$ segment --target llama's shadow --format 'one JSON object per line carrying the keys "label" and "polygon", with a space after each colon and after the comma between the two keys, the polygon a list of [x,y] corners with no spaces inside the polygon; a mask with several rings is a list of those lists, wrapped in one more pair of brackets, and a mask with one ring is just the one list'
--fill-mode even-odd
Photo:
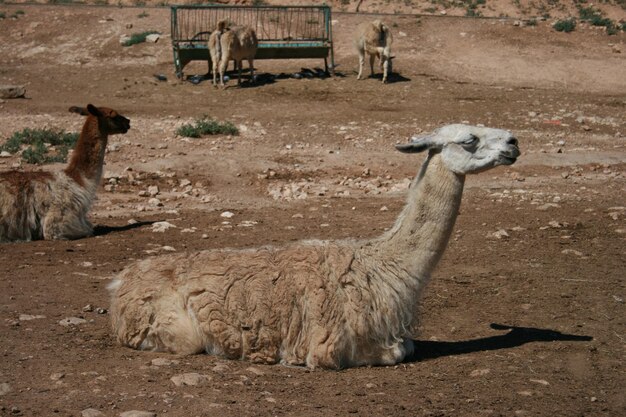
{"label": "llama's shadow", "polygon": [[474,352],[504,349],[516,347],[533,342],[574,341],[589,341],[594,339],[590,336],[585,336],[566,334],[554,330],[525,327],[510,326],[493,323],[489,326],[496,330],[511,330],[505,334],[481,338],[472,340],[452,342],[440,341],[430,341],[414,340],[415,346],[415,350],[413,354],[405,359],[405,362],[413,362],[426,360],[446,356],[460,355]]}
{"label": "llama's shadow", "polygon": [[[412,80],[409,78],[405,77],[400,74],[396,72],[390,72],[388,75],[387,83],[390,84],[404,82],[409,82]],[[368,78],[370,78],[382,81],[383,75],[382,71],[369,76]]]}
{"label": "llama's shadow", "polygon": [[114,226],[96,225],[94,228],[94,236],[103,236],[112,233],[125,231],[130,230],[144,226],[151,225],[158,221],[142,221],[136,223],[119,226]]}

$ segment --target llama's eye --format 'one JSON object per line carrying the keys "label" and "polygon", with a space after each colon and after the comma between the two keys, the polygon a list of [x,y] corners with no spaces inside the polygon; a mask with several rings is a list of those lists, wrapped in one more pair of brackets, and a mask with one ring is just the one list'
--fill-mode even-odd
{"label": "llama's eye", "polygon": [[478,137],[474,135],[471,135],[470,137],[466,139],[461,142],[464,145],[475,145],[478,141]]}

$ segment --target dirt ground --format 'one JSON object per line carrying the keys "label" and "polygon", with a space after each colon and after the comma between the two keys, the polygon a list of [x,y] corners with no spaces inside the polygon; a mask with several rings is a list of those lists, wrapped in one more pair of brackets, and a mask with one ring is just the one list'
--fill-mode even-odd
{"label": "dirt ground", "polygon": [[[513,20],[386,16],[395,33],[395,73],[390,84],[382,85],[378,79],[356,80],[357,57],[349,38],[359,22],[372,16],[333,15],[338,77],[323,79],[282,79],[246,88],[214,89],[207,81],[196,85],[175,79],[169,36],[169,10],[130,8],[0,5],[0,11],[24,10],[18,18],[0,20],[0,84],[26,85],[26,99],[0,101],[0,143],[18,129],[50,127],[78,132],[83,118],[66,111],[72,105],[97,104],[115,108],[132,120],[128,134],[110,137],[103,184],[91,215],[98,236],[75,241],[17,243],[0,245],[0,416],[99,416],[116,416],[133,409],[174,416],[346,416],[626,416],[625,327],[626,215],[626,35],[608,36],[596,28],[582,27],[569,34],[554,32],[547,21],[534,26],[515,26]],[[453,121],[511,129],[519,139],[523,155],[515,165],[468,177],[462,208],[450,244],[422,301],[415,356],[394,367],[358,368],[335,372],[255,365],[204,355],[183,357],[134,351],[117,345],[110,332],[107,284],[128,262],[167,252],[283,243],[300,239],[363,238],[378,235],[391,226],[403,205],[408,181],[417,171],[424,156],[398,154],[392,144]],[[206,115],[238,125],[241,135],[187,139],[175,135],[176,127]],[[260,74],[291,73],[323,63],[306,61],[256,61]],[[119,36],[145,30],[160,30],[165,36],[157,43],[121,48]],[[0,159],[0,170],[34,170],[15,155]],[[206,375],[194,385],[177,386],[170,378],[187,373]],[[190,63],[185,74],[205,74],[205,63]],[[162,221],[176,226],[159,233],[153,223]],[[60,325],[67,317],[86,320],[76,325]],[[165,74],[168,81],[157,81],[152,74]],[[59,163],[43,169],[62,169]]]}

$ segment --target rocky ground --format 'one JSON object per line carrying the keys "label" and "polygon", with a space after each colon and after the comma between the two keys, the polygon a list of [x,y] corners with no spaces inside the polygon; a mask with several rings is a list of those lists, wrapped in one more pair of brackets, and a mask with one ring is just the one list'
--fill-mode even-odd
{"label": "rocky ground", "polygon": [[[554,415],[615,416],[624,414],[625,287],[626,145],[626,35],[608,36],[598,28],[582,27],[569,34],[554,32],[547,21],[528,27],[507,19],[472,20],[447,17],[387,17],[396,35],[393,83],[382,86],[378,79],[356,80],[356,57],[350,38],[357,24],[371,16],[334,15],[337,78],[281,79],[248,88],[215,89],[207,82],[195,84],[174,78],[169,32],[169,10],[126,8],[0,5],[0,12],[24,11],[17,18],[0,20],[0,84],[24,85],[27,98],[0,101],[0,144],[18,129],[46,127],[78,132],[83,120],[66,108],[91,103],[113,107],[132,120],[128,134],[110,137],[103,184],[91,216],[97,230],[96,237],[74,241],[3,244],[0,250],[0,416],[80,416],[158,415],[189,416],[236,415],[545,416]],[[461,211],[450,244],[424,297],[415,334],[417,355],[394,367],[361,368],[335,372],[255,365],[204,355],[184,357],[133,351],[119,346],[111,335],[107,283],[131,261],[170,252],[283,243],[300,239],[368,238],[389,228],[403,206],[405,191],[424,157],[396,153],[393,144],[452,121],[511,129],[519,139],[523,154],[515,165],[468,178]],[[175,129],[205,115],[237,125],[240,135],[182,138]],[[320,61],[256,61],[259,74],[294,73],[321,65]],[[161,40],[125,48],[118,43],[121,36],[145,30],[162,31]],[[0,170],[62,169],[63,165],[30,166],[16,153],[0,157]],[[205,63],[191,63],[184,71],[189,75],[206,73]]]}

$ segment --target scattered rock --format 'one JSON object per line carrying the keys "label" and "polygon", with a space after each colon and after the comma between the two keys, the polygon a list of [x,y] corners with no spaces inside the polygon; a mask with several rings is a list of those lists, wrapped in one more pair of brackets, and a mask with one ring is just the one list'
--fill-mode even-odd
{"label": "scattered rock", "polygon": [[69,317],[59,321],[59,324],[64,327],[75,326],[87,323],[87,320],[81,318],[75,317]]}
{"label": "scattered rock", "polygon": [[487,237],[490,238],[494,238],[499,239],[508,238],[509,236],[509,234],[504,229],[500,229],[496,231],[488,234]]}
{"label": "scattered rock", "polygon": [[166,221],[161,221],[163,222],[156,222],[152,224],[152,231],[154,232],[163,233],[167,230],[171,228],[176,228],[176,226]]}
{"label": "scattered rock", "polygon": [[179,387],[184,385],[189,386],[200,386],[207,383],[212,379],[208,376],[203,374],[195,373],[183,373],[185,374],[175,375],[169,379],[174,383],[175,386]]}
{"label": "scattered rock", "polygon": [[50,379],[53,381],[58,381],[64,378],[65,376],[65,374],[63,373],[54,373],[50,375]]}
{"label": "scattered rock", "polygon": [[119,42],[121,45],[125,45],[126,43],[130,41],[131,37],[129,35],[125,35],[125,34],[120,36]]}
{"label": "scattered rock", "polygon": [[157,185],[153,185],[148,187],[148,191],[149,195],[154,197],[154,196],[158,195],[160,191],[158,186]]}
{"label": "scattered rock", "polygon": [[0,383],[0,396],[6,395],[7,393],[11,392],[11,388],[9,384],[7,383]]}
{"label": "scattered rock", "polygon": [[151,34],[147,36],[146,37],[146,42],[155,43],[157,43],[161,36],[160,34]]}
{"label": "scattered rock", "polygon": [[553,203],[547,203],[537,207],[537,210],[541,211],[545,211],[550,209],[551,208],[556,208],[561,207],[557,204]]}
{"label": "scattered rock", "polygon": [[255,367],[248,367],[246,370],[251,373],[257,376],[262,376],[266,374],[261,370]]}
{"label": "scattered rock", "polygon": [[156,358],[151,361],[152,366],[165,366],[176,365],[180,362],[177,360],[172,360],[165,358]]}
{"label": "scattered rock", "polygon": [[0,158],[8,158],[12,156],[12,154],[6,151],[2,151],[1,153],[0,151]]}
{"label": "scattered rock", "polygon": [[571,254],[582,257],[585,255],[581,252],[573,249],[565,249],[560,253],[565,254]]}
{"label": "scattered rock", "polygon": [[21,321],[28,321],[32,320],[45,318],[47,316],[41,315],[34,315],[24,314],[20,314],[18,319]]}
{"label": "scattered rock", "polygon": [[230,368],[225,364],[216,364],[212,369],[212,371],[219,373],[225,373],[230,371]]}
{"label": "scattered rock", "polygon": [[549,384],[549,382],[545,380],[541,379],[530,379],[530,382],[536,383],[546,386],[550,385]]}
{"label": "scattered rock", "polygon": [[21,98],[25,96],[26,91],[24,86],[14,85],[0,85],[0,99],[10,99]]}
{"label": "scattered rock", "polygon": [[83,417],[102,417],[106,415],[102,412],[96,409],[91,408],[87,408],[89,409],[82,410],[81,415]]}
{"label": "scattered rock", "polygon": [[232,218],[235,214],[229,211],[226,211],[222,213],[221,212],[220,216],[226,218]]}
{"label": "scattered rock", "polygon": [[132,410],[130,411],[123,412],[118,416],[121,417],[157,417],[157,415],[155,412],[143,411],[136,410]]}
{"label": "scattered rock", "polygon": [[91,304],[87,304],[89,305],[84,306],[82,310],[84,312],[91,312],[95,309],[94,308]]}
{"label": "scattered rock", "polygon": [[471,370],[470,376],[473,377],[483,376],[488,374],[490,373],[490,369],[486,368],[484,369],[476,369],[472,371]]}

